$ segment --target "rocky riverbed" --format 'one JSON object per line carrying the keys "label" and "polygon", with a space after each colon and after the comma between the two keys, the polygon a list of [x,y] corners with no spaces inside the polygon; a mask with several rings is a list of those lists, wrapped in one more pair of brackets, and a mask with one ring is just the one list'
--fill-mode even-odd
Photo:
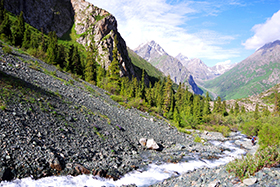
{"label": "rocky riverbed", "polygon": [[[219,158],[225,150],[209,141],[216,140],[223,141],[227,140],[218,133],[191,132],[193,134],[184,134],[179,132],[167,122],[133,108],[127,109],[110,99],[110,94],[103,90],[74,77],[65,72],[57,71],[56,68],[30,56],[14,51],[13,54],[4,54],[0,47],[0,83],[1,87],[0,134],[0,181],[11,180],[18,178],[30,177],[34,179],[50,176],[90,174],[115,180],[120,178],[129,172],[135,170],[141,171],[151,164],[175,163],[184,162],[192,158],[211,159]],[[229,176],[222,167],[213,169],[201,169],[181,175],[173,174],[178,178],[172,178],[156,185],[163,186],[181,185],[186,186],[190,184],[199,186],[212,182],[212,173],[229,178]],[[158,150],[150,150],[138,143],[141,138],[154,139],[160,147]],[[202,137],[206,141],[199,143],[193,142],[196,134]],[[204,174],[206,179],[199,182],[200,174]],[[232,178],[231,182],[239,182]]]}

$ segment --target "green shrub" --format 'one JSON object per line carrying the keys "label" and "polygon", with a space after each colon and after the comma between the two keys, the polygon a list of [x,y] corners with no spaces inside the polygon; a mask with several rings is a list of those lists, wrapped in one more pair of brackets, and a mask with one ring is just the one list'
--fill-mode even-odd
{"label": "green shrub", "polygon": [[260,143],[261,147],[272,146],[280,146],[280,123],[278,119],[278,122],[274,123],[266,123],[264,124],[259,132]]}
{"label": "green shrub", "polygon": [[202,141],[202,139],[197,135],[195,135],[195,137],[194,142],[201,143]]}
{"label": "green shrub", "polygon": [[110,98],[115,101],[119,103],[119,102],[123,102],[124,100],[122,96],[118,95],[111,95]]}
{"label": "green shrub", "polygon": [[214,125],[214,130],[219,132],[223,134],[223,136],[228,137],[231,131],[229,127],[228,126],[220,125],[216,125],[215,127]]}
{"label": "green shrub", "polygon": [[241,126],[242,133],[247,135],[250,136],[254,136],[258,135],[258,132],[261,126],[261,121],[257,121],[253,120],[254,121],[246,122],[242,125]]}
{"label": "green shrub", "polygon": [[236,159],[231,162],[227,164],[226,168],[228,172],[231,172],[235,174],[235,176],[236,176],[242,180],[251,176],[255,173],[260,170],[264,167],[272,167],[278,165],[280,162],[280,148],[278,147],[266,147],[266,148],[259,150],[258,151],[254,156],[250,154],[249,154],[245,157],[240,158],[242,159]]}

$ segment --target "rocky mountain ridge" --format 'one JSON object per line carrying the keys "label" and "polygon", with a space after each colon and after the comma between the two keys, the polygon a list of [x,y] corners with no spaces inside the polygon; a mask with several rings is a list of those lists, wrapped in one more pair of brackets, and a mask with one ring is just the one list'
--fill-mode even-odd
{"label": "rocky mountain ridge", "polygon": [[194,78],[194,79],[199,81],[203,80],[203,81],[212,79],[217,77],[221,75],[232,68],[236,64],[220,63],[219,63],[212,67],[208,67],[201,59],[196,58],[190,59],[180,53],[174,58],[176,58],[190,71]]}
{"label": "rocky mountain ridge", "polygon": [[[133,65],[128,55],[126,44],[117,29],[117,21],[113,15],[106,11],[95,6],[84,0],[65,0],[61,1],[57,0],[43,1],[38,1],[28,0],[22,1],[11,0],[7,1],[5,0],[4,5],[6,9],[16,15],[23,11],[25,21],[34,27],[40,30],[41,29],[46,33],[51,31],[55,31],[59,37],[72,32],[77,36],[76,41],[86,47],[93,41],[98,51],[98,55],[96,59],[99,64],[104,65],[107,69],[113,58],[112,50],[116,47],[118,51],[118,59],[121,71],[120,76],[137,77],[139,81],[142,75],[135,72],[141,72],[137,66]],[[148,86],[149,78],[146,74],[145,78],[145,82]],[[115,46],[116,42],[118,46]]]}
{"label": "rocky mountain ridge", "polygon": [[278,40],[273,42],[272,42],[265,45],[256,51],[251,55],[227,72],[215,79],[208,81],[203,84],[204,87],[219,95],[224,99],[233,99],[242,98],[258,94],[272,87],[280,82],[280,63],[279,65],[280,57],[280,41]]}
{"label": "rocky mountain ridge", "polygon": [[186,83],[190,86],[192,91],[197,94],[202,94],[203,92],[197,85],[191,74],[182,64],[179,60],[173,57],[166,53],[162,47],[154,41],[150,41],[150,42],[141,45],[134,50],[134,52],[147,61],[164,73],[167,77],[169,74],[171,78],[176,84],[182,83]]}

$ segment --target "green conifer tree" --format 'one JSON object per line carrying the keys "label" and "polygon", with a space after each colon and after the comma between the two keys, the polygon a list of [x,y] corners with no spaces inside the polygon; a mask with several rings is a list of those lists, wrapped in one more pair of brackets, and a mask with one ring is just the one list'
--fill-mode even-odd
{"label": "green conifer tree", "polygon": [[[86,63],[85,72],[85,79],[86,81],[91,83],[96,84],[97,78],[97,69],[96,71],[97,65],[97,61],[96,63],[95,58],[97,51],[95,48],[95,44],[92,42],[89,47],[87,53]],[[92,41],[94,41],[93,39]]]}
{"label": "green conifer tree", "polygon": [[104,84],[103,83],[103,79],[107,78],[106,77],[106,75],[105,64],[104,66],[103,64],[99,66],[97,72],[97,86],[101,88],[103,88]]}
{"label": "green conifer tree", "polygon": [[255,110],[254,113],[254,119],[257,120],[259,119],[259,104],[256,104]]}
{"label": "green conifer tree", "polygon": [[210,100],[210,97],[208,91],[206,94],[206,98],[204,100],[205,104],[204,102],[203,111],[203,116],[206,116],[210,114],[211,113],[210,106],[210,102],[209,104]]}
{"label": "green conifer tree", "polygon": [[48,42],[47,54],[47,58],[46,60],[48,63],[56,65],[57,63],[57,36],[55,32],[49,32],[48,37],[49,37]]}
{"label": "green conifer tree", "polygon": [[16,46],[21,46],[23,40],[25,29],[25,24],[23,16],[23,13],[22,10],[19,16],[17,16],[17,21],[14,32],[13,37],[13,44]]}
{"label": "green conifer tree", "polygon": [[27,25],[25,30],[22,44],[22,48],[27,49],[28,49],[32,46],[30,44],[31,42],[31,32],[30,27],[31,26]]}
{"label": "green conifer tree", "polygon": [[200,119],[201,115],[201,109],[200,102],[200,98],[197,94],[194,98],[193,103],[193,115],[195,119]]}
{"label": "green conifer tree", "polygon": [[167,78],[167,80],[165,84],[164,91],[164,100],[163,107],[164,115],[166,116],[169,111],[170,111],[173,99],[172,97],[173,97],[172,83],[172,79],[171,81],[170,74]]}
{"label": "green conifer tree", "polygon": [[235,105],[234,112],[235,116],[237,116],[239,112],[239,106],[237,101],[235,101]]}
{"label": "green conifer tree", "polygon": [[142,99],[145,99],[145,90],[146,92],[145,87],[145,71],[143,68],[142,73],[142,75],[140,87],[139,93],[140,95],[138,96]]}
{"label": "green conifer tree", "polygon": [[4,0],[1,0],[0,3],[0,26],[4,20],[5,15],[4,8]]}
{"label": "green conifer tree", "polygon": [[266,106],[263,112],[264,116],[269,116],[271,113],[268,108],[268,106]]}
{"label": "green conifer tree", "polygon": [[109,86],[111,90],[112,93],[119,93],[121,84],[120,77],[120,69],[118,59],[118,50],[117,45],[118,47],[117,34],[114,38],[114,44],[113,55],[113,59],[111,63],[108,68],[108,75],[110,86]]}
{"label": "green conifer tree", "polygon": [[246,110],[244,105],[242,105],[241,109],[241,113],[244,114],[246,113]]}
{"label": "green conifer tree", "polygon": [[11,21],[8,14],[7,13],[5,9],[4,10],[3,17],[4,15],[2,23],[0,27],[0,33],[5,35],[5,38],[9,39],[12,38],[11,23]]}

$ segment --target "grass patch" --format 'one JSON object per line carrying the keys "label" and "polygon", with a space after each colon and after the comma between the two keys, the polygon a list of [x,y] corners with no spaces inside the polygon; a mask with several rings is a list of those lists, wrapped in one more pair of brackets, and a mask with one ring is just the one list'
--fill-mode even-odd
{"label": "grass patch", "polygon": [[236,159],[233,161],[227,164],[226,168],[228,172],[235,174],[235,176],[241,179],[242,180],[251,176],[252,176],[258,171],[265,167],[272,167],[280,164],[280,148],[278,147],[267,147],[264,149],[260,150],[254,155],[249,154],[241,159]]}

